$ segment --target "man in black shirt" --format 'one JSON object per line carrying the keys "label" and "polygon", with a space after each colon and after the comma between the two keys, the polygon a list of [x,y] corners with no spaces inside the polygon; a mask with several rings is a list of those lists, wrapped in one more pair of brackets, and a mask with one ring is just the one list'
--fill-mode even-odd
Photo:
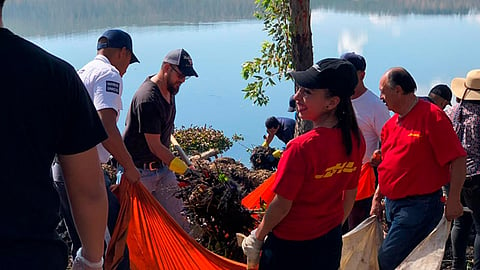
{"label": "man in black shirt", "polygon": [[64,173],[72,210],[82,243],[74,268],[79,267],[94,266],[88,269],[101,269],[103,252],[103,240],[107,216],[107,201],[102,174],[95,145],[106,139],[106,135],[95,109],[81,81],[72,66],[35,45],[4,28],[1,16],[5,0],[0,0],[0,86],[4,102],[0,108],[0,117],[4,129],[0,136],[1,146],[0,162],[1,178],[0,211],[2,215],[0,226],[0,269],[66,269],[68,260],[67,248],[56,232],[56,227],[59,221],[59,199],[50,175],[50,169],[54,156],[58,154]]}
{"label": "man in black shirt", "polygon": [[176,111],[175,96],[178,92],[181,84],[190,76],[199,76],[194,69],[191,57],[184,49],[177,49],[168,53],[163,61],[160,71],[156,74],[147,78],[135,93],[130,106],[126,121],[126,128],[123,136],[125,144],[141,174],[141,181],[176,221],[187,231],[189,230],[188,223],[181,214],[183,203],[181,199],[175,197],[175,193],[178,189],[178,183],[173,173],[182,174],[187,170],[187,165],[181,160],[170,152],[170,137],[173,133]]}

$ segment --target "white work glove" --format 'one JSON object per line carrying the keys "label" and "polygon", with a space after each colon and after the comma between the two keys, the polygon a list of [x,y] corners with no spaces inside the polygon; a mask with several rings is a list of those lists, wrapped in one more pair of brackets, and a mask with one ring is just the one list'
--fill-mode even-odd
{"label": "white work glove", "polygon": [[104,261],[102,257],[101,260],[97,262],[92,262],[83,257],[82,252],[82,247],[80,247],[77,252],[76,257],[73,263],[72,269],[75,270],[102,270]]}
{"label": "white work glove", "polygon": [[247,269],[257,269],[260,259],[260,253],[264,242],[256,238],[255,234],[257,230],[258,229],[253,229],[255,230],[252,230],[249,236],[243,239],[242,244],[242,249],[244,253],[247,257]]}

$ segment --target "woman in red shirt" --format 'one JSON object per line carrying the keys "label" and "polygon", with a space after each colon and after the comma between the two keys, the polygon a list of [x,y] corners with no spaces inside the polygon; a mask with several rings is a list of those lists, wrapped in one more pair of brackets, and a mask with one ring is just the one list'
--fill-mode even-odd
{"label": "woman in red shirt", "polygon": [[299,117],[313,122],[313,129],[289,142],[280,160],[273,189],[275,196],[269,206],[261,223],[242,244],[250,269],[259,263],[260,269],[339,269],[342,244],[341,226],[348,216],[353,205],[365,148],[365,143],[358,126],[350,99],[358,80],[354,66],[346,60],[330,58],[320,61],[306,71],[291,72],[298,88],[294,97]]}

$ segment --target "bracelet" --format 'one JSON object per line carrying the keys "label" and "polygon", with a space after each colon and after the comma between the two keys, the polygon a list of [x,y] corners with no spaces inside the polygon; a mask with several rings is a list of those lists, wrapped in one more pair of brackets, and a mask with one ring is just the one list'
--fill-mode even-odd
{"label": "bracelet", "polygon": [[104,261],[103,257],[97,262],[92,262],[85,258],[82,254],[82,247],[80,247],[77,252],[75,260],[77,260],[81,263],[85,265],[90,268],[102,269]]}

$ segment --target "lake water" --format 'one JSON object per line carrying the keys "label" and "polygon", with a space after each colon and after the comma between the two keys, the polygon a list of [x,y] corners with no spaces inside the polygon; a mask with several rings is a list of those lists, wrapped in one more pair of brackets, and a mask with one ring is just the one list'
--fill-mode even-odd
{"label": "lake water", "polygon": [[[123,132],[126,114],[133,94],[146,77],[157,72],[165,54],[174,48],[185,48],[192,56],[199,78],[191,78],[183,84],[177,97],[177,109],[176,126],[205,125],[221,130],[230,138],[234,133],[243,135],[245,141],[235,144],[224,156],[233,157],[250,167],[248,148],[261,144],[265,133],[264,120],[270,116],[294,117],[292,113],[287,112],[289,96],[293,93],[293,83],[288,81],[266,90],[271,102],[265,107],[253,106],[251,100],[244,100],[242,90],[246,85],[240,74],[242,63],[259,55],[260,43],[267,38],[260,20],[238,20],[233,22],[204,23],[184,25],[136,26],[111,25],[110,28],[121,28],[130,33],[134,43],[134,51],[141,62],[130,66],[124,78],[123,110],[120,116],[119,127]],[[366,85],[378,96],[378,81],[385,70],[394,66],[403,66],[413,75],[417,82],[419,95],[426,95],[433,84],[448,83],[455,77],[464,77],[470,69],[480,68],[478,48],[480,41],[480,18],[479,14],[453,15],[413,15],[385,16],[315,9],[312,13],[314,61],[327,57],[336,57],[346,51],[354,51],[365,56],[367,63]],[[96,55],[96,40],[106,28],[102,28],[70,34],[59,34],[43,36],[27,35],[28,39],[69,62],[78,69],[91,60]],[[282,143],[276,138],[271,146],[282,147]],[[15,32],[15,27],[5,20],[5,26]]]}

